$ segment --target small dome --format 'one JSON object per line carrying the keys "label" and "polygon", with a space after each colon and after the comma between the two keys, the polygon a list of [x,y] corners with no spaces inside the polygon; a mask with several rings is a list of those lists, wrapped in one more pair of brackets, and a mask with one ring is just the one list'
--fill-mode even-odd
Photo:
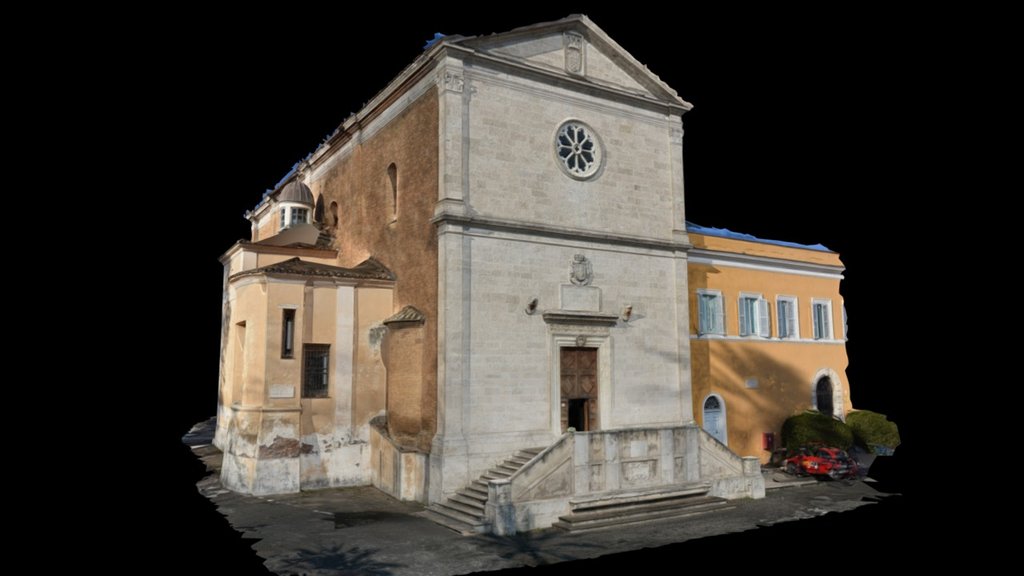
{"label": "small dome", "polygon": [[313,195],[309,187],[295,178],[285,186],[281,191],[278,197],[278,202],[294,202],[308,205],[312,207],[314,203]]}

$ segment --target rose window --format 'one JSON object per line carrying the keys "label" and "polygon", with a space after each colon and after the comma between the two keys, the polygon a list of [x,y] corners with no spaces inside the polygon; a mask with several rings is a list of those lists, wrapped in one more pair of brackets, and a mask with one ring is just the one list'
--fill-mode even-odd
{"label": "rose window", "polygon": [[555,148],[559,160],[569,175],[575,178],[586,178],[594,175],[600,166],[601,160],[601,149],[595,133],[587,126],[577,122],[568,122],[559,129],[556,139]]}

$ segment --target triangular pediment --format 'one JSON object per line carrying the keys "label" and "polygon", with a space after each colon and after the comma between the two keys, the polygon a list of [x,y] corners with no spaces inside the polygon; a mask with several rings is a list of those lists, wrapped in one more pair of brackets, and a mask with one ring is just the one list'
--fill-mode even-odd
{"label": "triangular pediment", "polygon": [[620,46],[586,16],[574,15],[561,20],[533,25],[494,35],[461,39],[456,42],[478,52],[613,89],[675,104],[687,109],[692,106],[681,99],[675,91]]}

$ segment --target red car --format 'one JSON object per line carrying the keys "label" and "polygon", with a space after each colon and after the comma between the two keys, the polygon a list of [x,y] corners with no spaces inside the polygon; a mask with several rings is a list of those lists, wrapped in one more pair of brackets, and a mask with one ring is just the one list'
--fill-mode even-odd
{"label": "red car", "polygon": [[809,475],[822,476],[826,475],[833,479],[854,478],[858,477],[858,470],[857,463],[843,450],[836,448],[819,448],[813,449],[801,448],[798,453],[786,459],[783,464],[787,473],[795,475]]}

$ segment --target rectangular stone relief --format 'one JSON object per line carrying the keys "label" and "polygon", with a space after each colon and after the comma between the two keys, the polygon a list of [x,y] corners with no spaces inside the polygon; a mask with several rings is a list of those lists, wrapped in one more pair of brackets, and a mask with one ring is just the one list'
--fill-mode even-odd
{"label": "rectangular stone relief", "polygon": [[605,490],[605,486],[603,470],[603,465],[590,465],[590,490],[593,492],[597,492]]}
{"label": "rectangular stone relief", "polygon": [[295,393],[295,387],[291,385],[278,385],[270,385],[270,398],[293,398]]}
{"label": "rectangular stone relief", "polygon": [[627,482],[635,484],[640,483],[640,484],[649,482],[656,476],[656,461],[645,461],[627,462],[622,464],[623,477]]}
{"label": "rectangular stone relief", "polygon": [[600,312],[601,306],[601,292],[599,288],[592,286],[577,286],[564,283],[561,287],[560,307],[562,310],[579,311]]}

